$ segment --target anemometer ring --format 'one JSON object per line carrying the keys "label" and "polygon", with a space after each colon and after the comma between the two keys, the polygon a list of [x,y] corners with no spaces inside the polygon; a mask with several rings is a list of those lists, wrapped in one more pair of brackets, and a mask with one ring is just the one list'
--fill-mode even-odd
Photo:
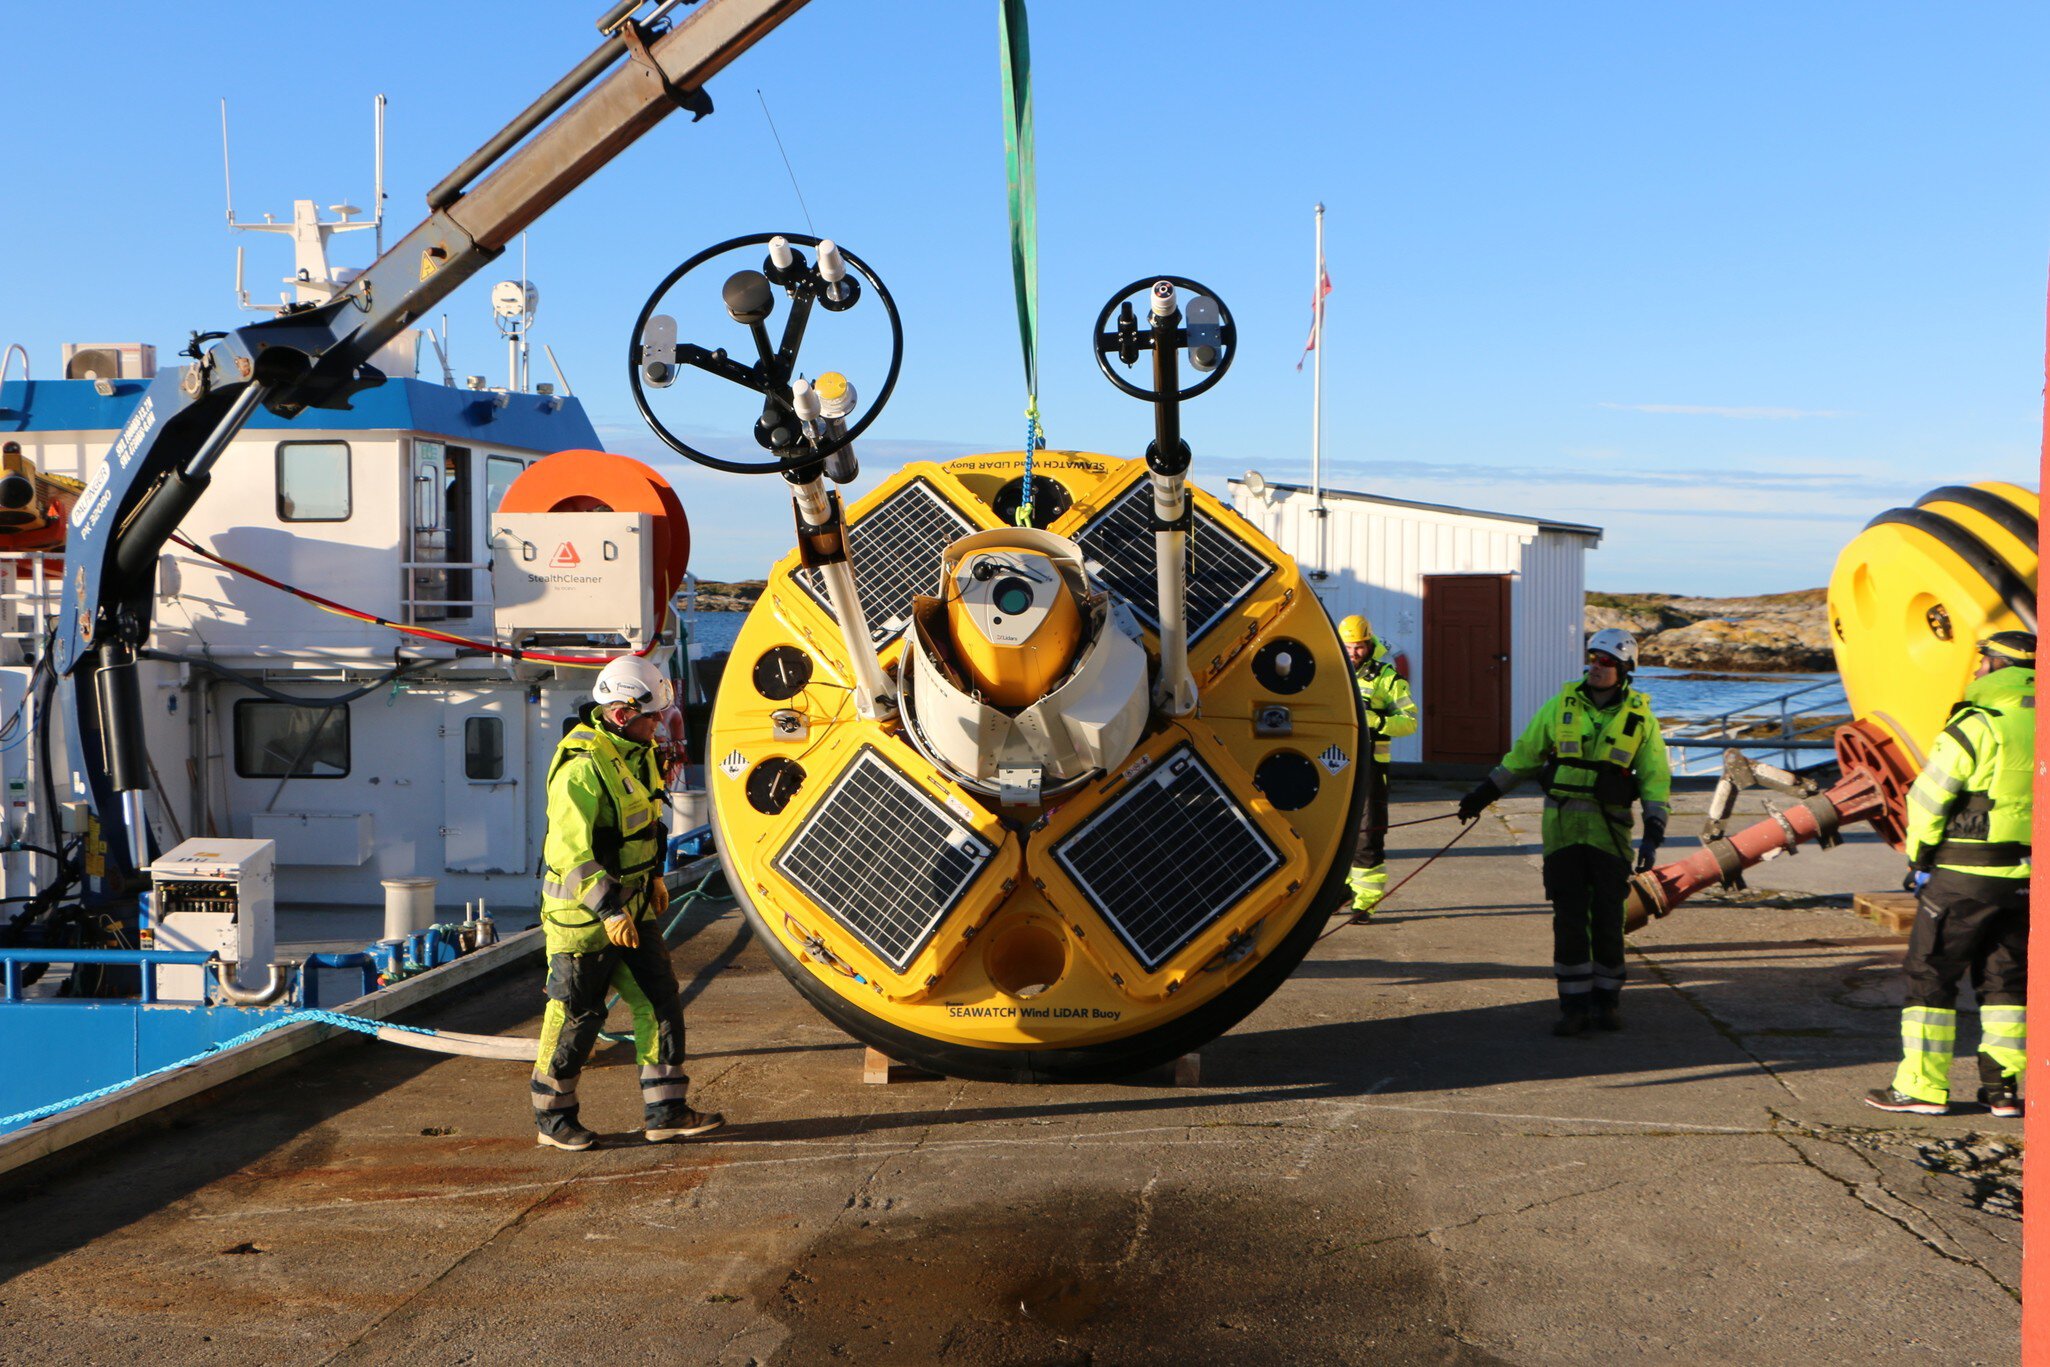
{"label": "anemometer ring", "polygon": [[1185,356],[1182,362],[1211,372],[1197,383],[1177,390],[1173,397],[1180,402],[1195,398],[1213,388],[1229,369],[1236,354],[1236,329],[1230,310],[1212,290],[1189,278],[1171,275],[1146,276],[1113,293],[1098,315],[1092,337],[1093,349],[1101,372],[1119,391],[1149,402],[1161,396],[1153,389],[1130,381],[1111,368],[1114,359],[1128,366],[1135,363],[1141,353],[1152,350],[1151,320],[1143,305],[1135,311],[1134,326],[1112,325],[1112,314],[1138,294],[1150,295],[1157,282],[1169,283],[1177,292],[1176,307],[1181,314],[1174,335],[1177,350],[1186,352],[1191,346],[1191,333],[1196,331],[1186,314],[1191,300],[1204,297],[1216,304],[1218,315],[1210,343],[1217,353],[1211,367],[1201,367]]}
{"label": "anemometer ring", "polygon": [[[836,305],[829,295],[817,261],[819,237],[799,233],[758,233],[731,238],[696,253],[662,279],[637,315],[630,338],[628,364],[630,390],[639,413],[657,438],[696,464],[731,473],[786,473],[808,467],[846,448],[867,431],[890,398],[900,372],[903,355],[903,328],[894,301],[878,274],[851,251],[837,250],[851,272],[847,282],[857,286],[851,297]],[[883,382],[861,417],[840,434],[816,441],[803,440],[786,455],[758,461],[732,460],[700,450],[673,433],[653,412],[644,387],[644,341],[658,304],[682,278],[721,255],[750,246],[766,247],[778,236],[793,246],[812,249],[809,262],[800,253],[789,271],[778,269],[771,258],[763,261],[762,275],[796,307],[808,311],[815,302],[832,313],[856,306],[862,292],[871,292],[883,307],[890,329],[890,360]],[[788,356],[781,356],[773,374],[760,361],[746,366],[726,355],[726,350],[677,341],[674,345],[675,366],[696,368],[758,394],[795,425],[789,378],[797,372],[795,346]]]}

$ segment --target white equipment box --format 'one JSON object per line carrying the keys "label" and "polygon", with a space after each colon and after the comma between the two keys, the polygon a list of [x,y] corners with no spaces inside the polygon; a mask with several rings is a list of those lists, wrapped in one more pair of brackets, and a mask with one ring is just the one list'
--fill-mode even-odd
{"label": "white equipment box", "polygon": [[644,513],[555,512],[496,514],[492,520],[492,587],[496,630],[506,638],[541,634],[618,635],[635,644],[647,641],[655,630],[652,516]]}
{"label": "white equipment box", "polygon": [[[252,990],[262,988],[275,955],[275,848],[272,840],[226,839],[189,839],[157,859],[150,868],[153,886],[152,913],[156,949],[209,951],[238,966],[234,985]],[[157,969],[158,998],[164,1001],[197,1002],[204,1000],[205,969],[200,966],[167,966]]]}

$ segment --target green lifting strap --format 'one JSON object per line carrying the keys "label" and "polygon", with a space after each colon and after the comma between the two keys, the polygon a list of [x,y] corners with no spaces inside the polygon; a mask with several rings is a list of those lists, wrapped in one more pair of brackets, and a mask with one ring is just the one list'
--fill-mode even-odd
{"label": "green lifting strap", "polygon": [[1033,452],[1045,444],[1037,407],[1037,335],[1038,329],[1035,162],[1029,41],[1025,0],[999,0],[999,31],[1012,266],[1027,390],[1025,461],[1016,525],[1031,526],[1033,505]]}

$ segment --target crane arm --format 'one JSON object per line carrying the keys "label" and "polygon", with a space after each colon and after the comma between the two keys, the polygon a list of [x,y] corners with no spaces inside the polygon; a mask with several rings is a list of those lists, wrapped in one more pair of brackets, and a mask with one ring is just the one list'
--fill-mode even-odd
{"label": "crane arm", "polygon": [[148,786],[134,660],[150,629],[158,558],[170,534],[207,489],[213,464],[258,405],[289,419],[311,407],[347,409],[352,394],[383,382],[369,358],[497,256],[523,230],[677,107],[708,112],[703,83],[798,10],[807,0],[707,0],[671,29],[634,20],[639,4],[616,3],[602,22],[604,43],[434,189],[428,216],[331,300],[230,331],[195,335],[188,365],[161,371],[77,502],[67,541],[64,600],[56,632],[54,664],[75,690],[76,754],[107,832],[109,855],[139,868],[145,854],[139,794]]}

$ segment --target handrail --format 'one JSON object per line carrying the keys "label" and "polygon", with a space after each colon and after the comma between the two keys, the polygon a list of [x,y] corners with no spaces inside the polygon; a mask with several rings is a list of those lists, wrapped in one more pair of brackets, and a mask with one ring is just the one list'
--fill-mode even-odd
{"label": "handrail", "polygon": [[210,951],[155,950],[55,949],[9,947],[0,949],[0,1003],[21,1003],[24,986],[22,969],[25,964],[51,964],[135,966],[141,969],[141,1001],[145,1004],[156,1004],[156,969],[161,966],[206,966],[214,963],[217,957]]}

